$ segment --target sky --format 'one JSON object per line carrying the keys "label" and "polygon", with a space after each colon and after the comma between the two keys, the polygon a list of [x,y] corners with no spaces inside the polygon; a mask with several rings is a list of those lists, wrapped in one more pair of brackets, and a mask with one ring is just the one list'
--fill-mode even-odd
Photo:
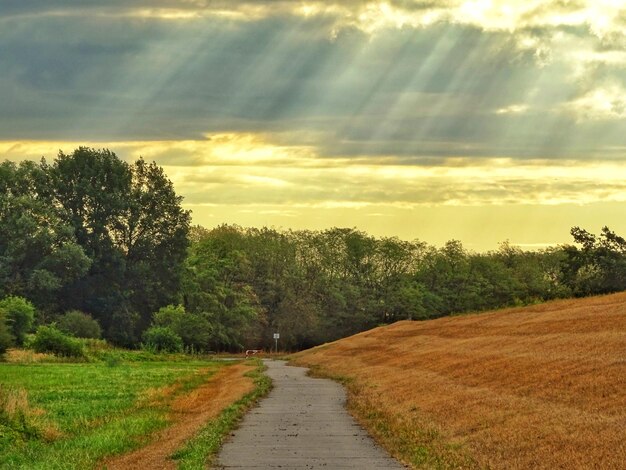
{"label": "sky", "polygon": [[492,250],[503,240],[530,249],[571,242],[570,227],[581,226],[597,233],[604,224],[626,236],[626,0],[353,0],[337,1],[255,0],[2,0],[0,7],[0,160],[53,159],[59,151],[69,152],[81,145],[109,149],[129,162],[141,156],[164,167],[195,223],[210,228],[223,223],[298,229],[355,227],[374,235],[418,239],[438,246],[453,238],[475,251]]}

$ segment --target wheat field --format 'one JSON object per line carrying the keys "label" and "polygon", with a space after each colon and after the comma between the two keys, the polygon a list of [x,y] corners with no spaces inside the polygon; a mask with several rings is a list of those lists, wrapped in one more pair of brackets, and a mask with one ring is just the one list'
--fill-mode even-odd
{"label": "wheat field", "polygon": [[508,469],[517,468],[626,468],[626,292],[614,295],[552,302],[535,306],[419,322],[403,321],[309,350],[295,356],[295,363],[313,367],[314,373],[334,377],[346,383],[350,393],[349,408],[380,442],[399,458],[414,467],[442,468],[465,467]]}

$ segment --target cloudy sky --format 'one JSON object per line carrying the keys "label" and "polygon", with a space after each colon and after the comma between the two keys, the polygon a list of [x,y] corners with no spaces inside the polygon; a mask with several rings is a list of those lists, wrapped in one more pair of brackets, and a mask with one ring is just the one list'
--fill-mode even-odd
{"label": "cloudy sky", "polygon": [[357,227],[376,235],[391,235],[438,244],[454,238],[477,250],[493,249],[504,239],[527,248],[567,242],[573,224],[597,232],[604,224],[626,235],[626,0],[356,0],[335,1],[258,0],[3,0],[0,5],[0,159],[53,158],[60,148],[68,152],[80,145],[109,148],[126,160],[142,156],[163,166],[194,215],[194,222],[209,227],[222,223],[290,228]]}

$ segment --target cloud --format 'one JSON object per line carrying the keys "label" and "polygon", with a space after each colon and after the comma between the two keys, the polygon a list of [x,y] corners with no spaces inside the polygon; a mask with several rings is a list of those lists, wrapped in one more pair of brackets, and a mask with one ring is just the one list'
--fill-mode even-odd
{"label": "cloud", "polygon": [[174,0],[110,0],[105,4],[72,0],[59,0],[52,2],[45,0],[22,2],[18,0],[7,0],[2,7],[8,17],[19,15],[45,16],[76,15],[88,12],[121,16],[139,16],[178,20],[216,15],[233,17],[241,21],[255,21],[260,18],[284,14],[310,16],[335,16],[340,26],[358,27],[367,31],[384,27],[418,26],[444,20],[476,25],[486,29],[510,30],[541,26],[564,26],[586,25],[599,35],[612,31],[624,21],[623,15],[625,8],[621,0],[455,0],[424,1],[398,0],[346,0],[340,1],[312,0],[297,2],[286,0],[200,0],[196,1]]}
{"label": "cloud", "polygon": [[[202,140],[204,134],[273,135],[292,153],[314,151],[321,156],[355,158],[393,156],[414,159],[456,157],[575,158],[617,154],[626,144],[618,97],[610,98],[611,112],[599,108],[593,94],[598,88],[607,93],[626,86],[624,58],[624,16],[622,2],[558,1],[341,1],[127,1],[95,2],[38,0],[31,2],[5,1],[0,27],[0,102],[0,140],[136,141],[181,142],[158,150],[172,162],[202,164],[209,156],[185,145]],[[244,162],[262,151],[255,143],[254,155],[232,156]],[[598,130],[599,121],[611,121]]]}
{"label": "cloud", "polygon": [[[15,160],[55,156],[59,148],[68,153],[80,145],[110,148],[129,161],[141,155],[162,165],[200,224],[230,222],[315,227],[361,224],[374,232],[430,239],[462,237],[464,227],[473,227],[474,240],[513,238],[502,228],[508,225],[521,242],[542,243],[555,236],[543,233],[558,218],[561,234],[607,205],[614,209],[593,216],[617,221],[625,203],[626,159],[626,4],[621,0],[301,0],[111,0],[103,3],[78,0],[4,0],[0,22],[0,157]],[[522,234],[534,222],[541,227],[539,239]],[[442,226],[455,228],[443,235]]]}
{"label": "cloud", "polygon": [[[310,149],[299,149],[276,143],[271,135],[230,134],[226,135],[210,135],[200,141],[174,142],[110,142],[101,144],[129,160],[142,156],[163,166],[189,207],[212,205],[239,207],[269,205],[282,212],[310,208],[370,207],[369,213],[380,213],[370,209],[382,205],[399,208],[430,206],[467,206],[589,204],[601,202],[626,202],[626,165],[623,161],[603,162],[532,160],[520,161],[509,158],[456,158],[407,164],[399,157],[390,157],[374,160],[367,158],[322,157]],[[30,143],[4,142],[0,144],[0,155],[16,160],[29,156],[36,160],[48,148],[69,151],[79,144],[71,142]],[[182,145],[198,158],[189,158],[185,164],[173,159],[168,152]],[[221,155],[225,145],[248,160],[246,164]]]}
{"label": "cloud", "polygon": [[591,90],[582,96],[565,104],[565,109],[572,113],[577,119],[584,120],[626,120],[626,90],[616,83],[615,85],[604,87],[599,87]]}
{"label": "cloud", "polygon": [[520,114],[524,113],[529,110],[529,106],[526,104],[513,104],[496,110],[496,114]]}

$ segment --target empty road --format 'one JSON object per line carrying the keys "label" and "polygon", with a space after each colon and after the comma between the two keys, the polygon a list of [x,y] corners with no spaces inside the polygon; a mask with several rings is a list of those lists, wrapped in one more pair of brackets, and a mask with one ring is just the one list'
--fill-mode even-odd
{"label": "empty road", "polygon": [[338,384],[330,380],[306,377],[306,368],[286,366],[285,361],[265,361],[268,368],[267,374],[272,378],[274,387],[268,396],[260,402],[259,406],[248,413],[239,427],[224,446],[218,457],[217,469],[324,469],[328,470],[351,469],[368,470],[403,469],[402,465],[387,455],[365,432],[345,410],[346,395],[344,389]]}

